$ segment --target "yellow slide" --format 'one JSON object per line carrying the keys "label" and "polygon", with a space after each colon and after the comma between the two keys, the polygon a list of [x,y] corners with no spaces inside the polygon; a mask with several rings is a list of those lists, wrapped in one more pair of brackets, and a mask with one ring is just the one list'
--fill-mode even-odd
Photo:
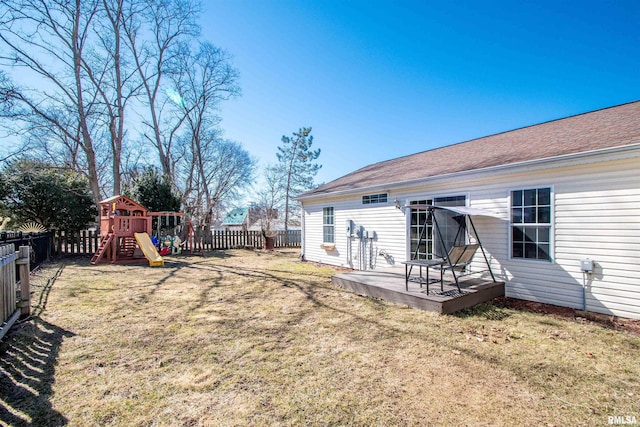
{"label": "yellow slide", "polygon": [[146,257],[149,261],[150,266],[164,266],[164,259],[160,256],[147,233],[134,233],[137,242],[140,248]]}

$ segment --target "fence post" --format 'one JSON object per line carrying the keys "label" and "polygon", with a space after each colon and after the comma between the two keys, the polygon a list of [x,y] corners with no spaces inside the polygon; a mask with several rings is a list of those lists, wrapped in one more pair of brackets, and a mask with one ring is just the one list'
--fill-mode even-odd
{"label": "fence post", "polygon": [[22,315],[29,315],[31,310],[30,276],[30,261],[29,246],[20,246],[19,251],[19,257],[16,262],[19,266],[21,301],[20,303]]}
{"label": "fence post", "polygon": [[47,261],[51,260],[52,254],[52,240],[53,242],[52,232],[48,231],[50,232],[47,232],[48,238],[47,257]]}

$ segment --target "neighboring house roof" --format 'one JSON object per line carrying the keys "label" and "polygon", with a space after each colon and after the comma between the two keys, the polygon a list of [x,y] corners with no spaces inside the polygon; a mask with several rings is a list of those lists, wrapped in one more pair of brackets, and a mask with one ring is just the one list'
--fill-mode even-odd
{"label": "neighboring house roof", "polygon": [[369,188],[388,184],[399,183],[444,175],[500,166],[631,145],[640,144],[640,101],[625,104],[497,134],[430,150],[411,155],[369,165],[301,195],[299,199],[311,198],[337,192]]}
{"label": "neighboring house roof", "polygon": [[221,226],[241,225],[245,223],[248,213],[248,208],[235,208],[228,213],[225,218],[222,222]]}

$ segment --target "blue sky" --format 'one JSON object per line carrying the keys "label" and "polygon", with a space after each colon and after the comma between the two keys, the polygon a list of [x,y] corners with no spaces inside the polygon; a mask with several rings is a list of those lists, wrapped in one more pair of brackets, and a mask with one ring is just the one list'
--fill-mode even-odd
{"label": "blue sky", "polygon": [[368,164],[521,127],[640,99],[640,1],[447,1],[442,1],[232,0],[205,1],[205,15],[202,22],[203,37],[230,53],[239,72],[243,96],[222,105],[221,115],[226,137],[242,143],[263,165],[276,162],[276,149],[283,134],[289,135],[302,126],[313,126],[314,146],[322,149],[317,182],[328,182]]}

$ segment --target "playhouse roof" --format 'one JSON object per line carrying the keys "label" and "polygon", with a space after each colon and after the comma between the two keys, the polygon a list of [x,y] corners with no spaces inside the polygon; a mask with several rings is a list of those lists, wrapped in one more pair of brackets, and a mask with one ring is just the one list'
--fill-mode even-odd
{"label": "playhouse roof", "polygon": [[403,183],[427,178],[509,165],[516,165],[533,161],[538,161],[583,153],[635,145],[640,145],[640,101],[629,103],[539,124],[501,133],[426,151],[369,165],[303,194],[298,198],[302,200],[330,194]]}
{"label": "playhouse roof", "polygon": [[101,205],[111,205],[114,203],[116,204],[115,209],[125,209],[129,211],[149,211],[145,207],[126,196],[120,195],[116,195],[109,198],[105,199],[100,202]]}

